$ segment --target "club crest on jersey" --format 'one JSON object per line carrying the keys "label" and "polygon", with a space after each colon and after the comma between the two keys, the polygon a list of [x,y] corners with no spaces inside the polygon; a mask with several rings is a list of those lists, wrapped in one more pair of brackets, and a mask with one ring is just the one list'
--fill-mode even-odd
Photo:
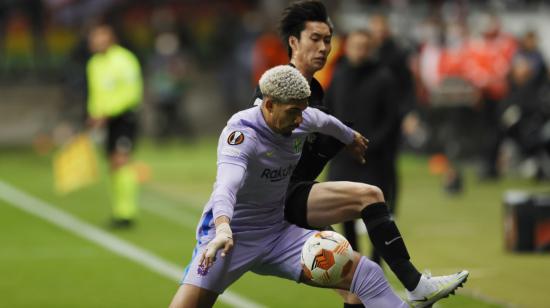
{"label": "club crest on jersey", "polygon": [[197,274],[200,276],[206,276],[208,273],[208,268],[201,264],[201,266],[200,264],[197,270]]}
{"label": "club crest on jersey", "polygon": [[243,133],[239,131],[234,131],[228,136],[227,142],[231,145],[237,145],[241,144],[244,140],[245,138]]}

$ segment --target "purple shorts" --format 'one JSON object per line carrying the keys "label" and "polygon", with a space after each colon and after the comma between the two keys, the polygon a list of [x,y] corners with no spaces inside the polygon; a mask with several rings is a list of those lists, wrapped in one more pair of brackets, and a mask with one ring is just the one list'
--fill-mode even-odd
{"label": "purple shorts", "polygon": [[199,267],[200,258],[213,234],[209,234],[200,239],[194,251],[192,260],[186,269],[182,280],[182,284],[189,284],[221,294],[227,288],[247,271],[251,271],[257,274],[275,276],[299,282],[301,272],[300,257],[303,244],[315,231],[302,228],[284,222],[283,224],[274,229],[258,230],[233,233],[234,243],[233,249],[223,258],[220,256],[221,250],[218,251],[217,258],[213,265],[206,271]]}

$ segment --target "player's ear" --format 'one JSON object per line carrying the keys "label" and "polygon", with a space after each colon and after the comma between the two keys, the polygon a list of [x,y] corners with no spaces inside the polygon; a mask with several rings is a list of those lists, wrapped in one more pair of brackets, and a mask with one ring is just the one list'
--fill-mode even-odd
{"label": "player's ear", "polygon": [[291,35],[288,39],[289,46],[290,46],[292,50],[296,50],[298,47],[298,45],[299,41],[297,37]]}
{"label": "player's ear", "polygon": [[268,97],[264,97],[264,103],[266,110],[270,112],[270,114],[273,110],[273,101],[272,99]]}

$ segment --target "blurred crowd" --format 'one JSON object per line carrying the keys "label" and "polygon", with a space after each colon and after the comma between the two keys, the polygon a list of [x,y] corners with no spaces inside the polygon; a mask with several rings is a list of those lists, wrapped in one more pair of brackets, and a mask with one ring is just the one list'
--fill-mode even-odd
{"label": "blurred crowd", "polygon": [[[550,136],[550,87],[546,55],[538,42],[548,34],[543,12],[550,12],[550,5],[544,1],[465,1],[426,1],[421,4],[411,1],[346,1],[327,0],[326,4],[336,25],[329,62],[317,77],[325,88],[329,89],[336,68],[345,56],[347,33],[357,30],[368,31],[376,43],[370,61],[384,62],[393,75],[396,92],[401,93],[397,106],[406,148],[418,151],[443,154],[448,161],[445,171],[449,177],[449,187],[460,189],[460,160],[475,158],[480,162],[480,177],[495,178],[507,170],[519,170],[533,177],[550,178],[548,151]],[[205,80],[221,99],[218,113],[229,115],[247,106],[258,78],[267,68],[288,62],[288,57],[275,28],[280,12],[289,1],[221,0],[200,1],[150,0],[5,0],[0,3],[0,86],[25,82],[62,84],[66,93],[68,116],[84,117],[86,92],[85,63],[90,57],[86,39],[88,28],[101,21],[113,25],[121,44],[137,54],[145,77],[145,101],[154,118],[152,134],[161,139],[179,136],[188,140],[196,134],[186,110],[190,92]],[[528,15],[538,11],[530,24],[519,17],[500,18],[520,8]],[[507,21],[512,21],[514,32],[506,31]]]}
{"label": "blurred crowd", "polygon": [[[427,20],[425,24],[425,38],[417,50],[416,58],[413,68],[418,79],[418,94],[419,102],[433,119],[441,130],[440,143],[445,154],[455,160],[461,156],[463,149],[469,147],[477,153],[481,161],[480,177],[487,179],[498,178],[505,165],[511,163],[504,158],[503,147],[505,141],[512,140],[515,153],[524,159],[536,159],[536,170],[527,171],[538,177],[548,177],[547,158],[549,151],[549,127],[550,106],[548,70],[543,53],[540,48],[537,30],[526,27],[520,35],[515,36],[503,31],[501,20],[497,14],[488,13],[479,16],[477,34],[468,25],[467,20],[458,16],[449,22],[443,23],[441,19],[435,18]],[[451,166],[455,178],[460,176],[459,167]]]}

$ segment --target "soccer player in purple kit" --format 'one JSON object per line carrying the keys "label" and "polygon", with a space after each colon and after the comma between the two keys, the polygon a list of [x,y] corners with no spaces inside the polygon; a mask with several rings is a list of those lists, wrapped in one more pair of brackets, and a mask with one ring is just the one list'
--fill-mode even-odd
{"label": "soccer player in purple kit", "polygon": [[[393,220],[386,204],[384,196],[380,188],[369,184],[346,181],[330,182],[315,182],[317,177],[331,158],[345,146],[336,139],[320,133],[314,133],[306,138],[301,157],[292,174],[285,201],[285,220],[307,229],[322,228],[338,223],[361,218],[365,224],[372,243],[407,290],[407,297],[412,307],[428,307],[440,299],[446,297],[465,282],[470,273],[463,271],[445,276],[432,276],[419,273],[411,261],[404,241],[396,224]],[[314,77],[315,73],[323,68],[331,49],[332,25],[322,1],[299,1],[291,4],[284,10],[279,26],[282,38],[287,47],[291,65],[300,71],[309,83],[312,94],[309,100],[309,106],[328,112],[323,103],[324,94],[321,85]],[[342,294],[345,308],[363,307],[356,298]],[[253,99],[255,105],[262,101],[262,90],[258,87]]]}
{"label": "soccer player in purple kit", "polygon": [[[308,108],[308,99],[311,93],[308,82],[297,69],[285,65],[269,69],[260,80],[260,87],[264,97],[261,106],[248,109],[234,115],[223,130],[218,143],[217,176],[213,192],[205,208],[197,229],[197,243],[192,260],[185,272],[181,285],[173,299],[170,307],[211,307],[221,293],[248,270],[261,275],[270,275],[305,283],[312,286],[325,287],[305,279],[300,262],[301,249],[305,241],[315,232],[289,223],[284,220],[284,199],[290,176],[300,157],[304,140],[309,133],[316,131],[333,137],[346,144],[355,157],[362,160],[367,146],[366,139],[333,117],[313,108]],[[392,290],[379,266],[355,252],[352,268],[340,283],[329,287],[348,290],[354,294],[366,305],[372,307],[408,307]]]}

